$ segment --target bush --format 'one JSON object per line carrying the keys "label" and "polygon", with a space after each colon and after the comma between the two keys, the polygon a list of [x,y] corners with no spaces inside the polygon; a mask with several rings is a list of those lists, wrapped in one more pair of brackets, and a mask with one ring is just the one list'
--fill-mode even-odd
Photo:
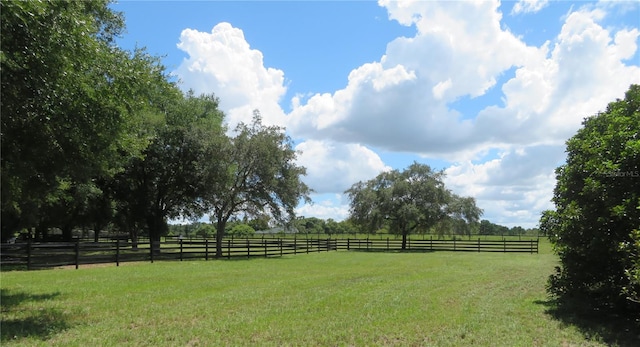
{"label": "bush", "polygon": [[638,235],[632,231],[640,228],[640,125],[640,85],[632,85],[624,100],[618,100],[609,104],[606,111],[584,120],[583,127],[567,143],[567,163],[556,169],[557,184],[555,188],[553,201],[557,211],[545,211],[540,221],[540,230],[549,236],[561,263],[549,280],[549,293],[561,297],[581,297],[606,306],[618,308],[629,305],[632,301],[626,298],[638,297]]}

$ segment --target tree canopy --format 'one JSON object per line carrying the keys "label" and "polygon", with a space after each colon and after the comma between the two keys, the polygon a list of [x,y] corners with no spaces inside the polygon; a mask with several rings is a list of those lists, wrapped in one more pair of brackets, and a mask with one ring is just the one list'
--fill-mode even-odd
{"label": "tree canopy", "polygon": [[132,157],[121,172],[112,180],[115,193],[115,198],[119,205],[119,222],[122,227],[132,232],[142,227],[152,239],[158,241],[167,231],[167,222],[169,218],[199,218],[208,210],[205,201],[209,187],[212,173],[209,169],[209,161],[218,161],[218,146],[224,136],[222,124],[223,114],[218,108],[218,99],[211,95],[194,96],[190,91],[184,98],[180,97],[175,99],[171,106],[166,108],[162,118],[155,124],[151,124],[149,143],[140,157]]}
{"label": "tree canopy", "polygon": [[266,126],[262,124],[259,112],[255,110],[252,124],[240,123],[235,130],[235,135],[225,140],[218,149],[218,160],[210,160],[209,169],[213,174],[209,183],[209,195],[206,199],[212,212],[210,219],[217,224],[216,243],[218,257],[222,254],[222,239],[227,221],[236,214],[243,214],[249,216],[259,216],[267,213],[276,221],[286,225],[295,215],[295,208],[302,199],[309,200],[310,189],[301,180],[301,176],[306,174],[306,168],[295,165],[296,153],[289,137],[284,133],[284,129],[276,126]]}
{"label": "tree canopy", "polygon": [[151,57],[142,50],[127,52],[114,46],[114,39],[124,29],[122,15],[109,9],[107,1],[4,1],[0,3],[1,47],[0,59],[2,78],[1,82],[2,218],[2,235],[4,239],[14,230],[41,224],[67,229],[69,218],[56,218],[64,208],[66,216],[73,216],[87,209],[87,205],[99,192],[95,182],[118,171],[128,156],[139,154],[146,144],[137,131],[143,115],[140,111],[151,103],[150,95],[160,88],[172,88],[156,58]]}
{"label": "tree canopy", "polygon": [[295,164],[296,153],[283,128],[263,126],[257,111],[251,125],[240,124],[232,137],[226,135],[218,100],[214,95],[195,96],[193,92],[183,93],[166,73],[158,58],[151,56],[143,49],[127,51],[115,46],[115,39],[125,29],[122,15],[110,9],[108,0],[84,1],[0,1],[2,95],[1,142],[2,239],[6,240],[22,229],[46,239],[46,232],[53,228],[62,229],[64,239],[71,239],[73,228],[93,226],[96,237],[102,228],[109,224],[126,233],[135,241],[139,232],[144,232],[154,241],[167,232],[167,220],[174,218],[196,219],[211,211],[217,226],[217,236],[222,238],[226,221],[237,214],[262,218],[266,215],[283,222],[291,218],[300,199],[308,199],[309,188],[299,179],[306,169]]}
{"label": "tree canopy", "polygon": [[540,221],[540,229],[549,236],[560,259],[561,265],[550,279],[550,292],[560,297],[584,297],[592,303],[604,303],[608,305],[618,307],[640,299],[639,264],[640,192],[640,85],[632,85],[623,99],[611,102],[604,111],[584,120],[583,126],[567,143],[567,163],[556,169],[557,182],[553,199],[556,210],[544,212]]}
{"label": "tree canopy", "polygon": [[370,181],[356,183],[346,192],[351,200],[350,217],[354,223],[370,231],[378,229],[384,225],[388,226],[390,232],[402,234],[402,249],[406,249],[406,242],[408,234],[420,231],[427,231],[437,226],[446,227],[461,227],[471,223],[477,223],[483,211],[475,205],[475,199],[470,197],[464,198],[456,195],[446,189],[443,181],[444,173],[434,171],[427,165],[415,163],[403,171],[394,170],[382,173]]}

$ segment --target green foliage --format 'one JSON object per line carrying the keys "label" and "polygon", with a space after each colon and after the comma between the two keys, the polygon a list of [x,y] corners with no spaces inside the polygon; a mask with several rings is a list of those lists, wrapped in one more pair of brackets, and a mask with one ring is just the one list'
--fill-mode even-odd
{"label": "green foliage", "polygon": [[628,263],[626,265],[625,272],[628,282],[623,288],[623,294],[630,300],[636,303],[640,304],[640,230],[633,230],[630,235],[631,242],[622,242],[620,246]]}
{"label": "green foliage", "polygon": [[217,109],[218,100],[211,95],[194,96],[191,92],[184,97],[169,88],[165,97],[168,104],[157,112],[164,111],[165,119],[147,130],[151,137],[142,157],[133,157],[122,172],[113,180],[115,195],[120,204],[119,209],[121,225],[131,232],[144,226],[149,236],[156,240],[167,232],[167,219],[182,217],[197,219],[206,212],[207,207],[204,203],[213,172],[209,171],[209,162],[217,159],[217,147],[224,137],[222,123],[223,113]]}
{"label": "green foliage", "polygon": [[567,143],[567,163],[556,170],[557,182],[554,192],[555,211],[544,211],[540,223],[540,230],[549,236],[560,259],[561,265],[550,279],[550,293],[561,296],[581,296],[608,306],[623,305],[624,288],[637,288],[637,283],[633,283],[638,253],[633,251],[634,240],[630,235],[640,227],[640,129],[640,86],[633,84],[627,92],[624,100],[618,100],[609,104],[606,111],[585,119],[582,128]]}
{"label": "green foliage", "polygon": [[479,235],[488,235],[511,236],[518,236],[522,235],[533,236],[538,236],[541,232],[539,229],[533,228],[526,229],[520,226],[516,226],[511,228],[501,225],[493,223],[487,220],[481,220],[477,227],[478,227],[477,231]]}
{"label": "green foliage", "polygon": [[228,235],[231,235],[235,237],[247,237],[254,236],[255,234],[255,229],[249,225],[248,224],[239,223],[235,225],[228,231]]}
{"label": "green foliage", "polygon": [[199,223],[195,231],[195,235],[204,238],[211,238],[215,236],[215,228],[213,225],[206,223]]}
{"label": "green foliage", "polygon": [[295,225],[299,233],[306,234],[321,234],[325,232],[326,222],[322,219],[314,217],[302,217],[295,220]]}
{"label": "green foliage", "polygon": [[402,234],[404,250],[409,233],[426,232],[435,227],[435,231],[450,230],[455,226],[459,228],[468,224],[477,222],[483,211],[475,206],[475,199],[459,197],[445,188],[443,181],[444,172],[434,172],[429,166],[415,163],[403,171],[395,170],[381,173],[375,178],[366,182],[358,182],[346,191],[351,201],[350,217],[353,222],[371,233],[386,226],[390,233]]}
{"label": "green foliage", "polygon": [[256,217],[246,221],[246,225],[247,224],[257,231],[262,231],[267,230],[271,227],[269,227],[270,217],[267,215],[259,215],[261,216],[256,216]]}
{"label": "green foliage", "polygon": [[110,10],[108,0],[92,1],[0,1],[1,49],[1,136],[2,230],[3,239],[22,228],[39,228],[57,227],[65,229],[76,226],[79,214],[87,216],[87,206],[99,196],[90,192],[102,191],[101,182],[121,170],[123,164],[129,157],[138,155],[146,145],[146,139],[140,136],[138,129],[145,116],[139,111],[149,106],[154,90],[168,84],[163,68],[158,61],[141,50],[130,53],[117,48],[113,43],[116,36],[122,32],[124,21],[121,15]]}
{"label": "green foliage", "polygon": [[301,180],[301,176],[306,174],[306,169],[295,164],[296,154],[291,140],[280,127],[263,125],[258,111],[254,111],[254,117],[251,125],[240,123],[235,130],[235,136],[223,139],[217,144],[215,156],[212,156],[206,169],[209,173],[207,196],[203,200],[212,211],[210,219],[217,224],[216,245],[218,257],[222,254],[222,239],[227,221],[233,216],[241,213],[247,216],[269,215],[278,223],[286,225],[295,217],[295,208],[301,199],[309,200],[310,189]]}

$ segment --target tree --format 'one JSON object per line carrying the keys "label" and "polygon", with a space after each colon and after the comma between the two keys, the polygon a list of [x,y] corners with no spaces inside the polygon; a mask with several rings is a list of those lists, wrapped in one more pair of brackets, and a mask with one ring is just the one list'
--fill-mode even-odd
{"label": "tree", "polygon": [[130,156],[139,154],[146,144],[145,139],[138,136],[137,130],[142,114],[138,111],[148,104],[148,93],[167,82],[163,67],[141,49],[131,53],[115,47],[114,41],[124,28],[123,17],[110,9],[106,0],[92,1],[0,1],[1,51],[1,147],[2,239],[21,229],[34,227],[45,228],[56,226],[68,230],[76,221],[57,218],[62,214],[74,216],[86,209],[86,199],[93,199],[92,194],[101,191],[94,183],[112,176]]}
{"label": "tree", "polygon": [[556,273],[550,277],[549,292],[561,298],[576,297],[588,300],[592,303],[603,303],[611,307],[622,307],[632,301],[624,300],[626,293],[638,293],[640,288],[637,279],[638,253],[633,251],[633,245],[637,244],[637,238],[633,237],[634,230],[640,229],[640,125],[640,86],[633,84],[626,93],[624,100],[616,100],[607,106],[606,111],[585,119],[582,127],[567,143],[567,163],[555,169],[557,181],[553,199],[556,210],[544,212],[539,223],[541,232],[548,235],[560,260],[561,266],[556,268]]}
{"label": "tree", "polygon": [[475,200],[468,198],[459,198],[446,189],[442,180],[444,172],[435,172],[427,165],[414,163],[403,171],[395,170],[381,173],[375,178],[366,182],[358,182],[346,191],[351,201],[350,218],[353,222],[364,228],[369,232],[373,232],[387,223],[390,232],[402,234],[402,249],[406,249],[407,236],[411,233],[421,230],[425,231],[446,220],[452,221],[462,219],[476,222],[482,211],[475,206]]}
{"label": "tree", "polygon": [[[212,95],[204,95],[196,96],[190,91],[186,96],[170,94],[167,106],[163,108],[164,116],[154,127],[149,145],[143,152],[143,156],[132,158],[124,171],[116,177],[116,190],[121,204],[120,210],[130,232],[134,232],[143,224],[152,241],[157,241],[168,231],[167,220],[171,218],[186,217],[195,219],[203,215],[207,209],[205,202],[211,179],[215,172],[210,171],[209,161],[219,161],[218,154],[219,145],[225,137],[222,125],[223,113],[218,110],[218,100]],[[132,239],[136,238],[137,234],[132,234]]]}
{"label": "tree", "polygon": [[439,236],[452,233],[460,235],[465,235],[471,237],[472,232],[476,232],[479,227],[479,219],[483,212],[481,209],[476,206],[474,197],[461,197],[455,194],[451,194],[450,200],[446,207],[446,214],[444,218],[436,224],[435,229],[436,233]]}
{"label": "tree", "polygon": [[245,222],[255,230],[257,231],[261,231],[268,230],[269,228],[270,217],[267,215],[261,215],[253,218]]}
{"label": "tree", "polygon": [[216,257],[222,257],[222,240],[227,222],[232,216],[241,213],[247,216],[256,216],[267,213],[277,222],[286,224],[295,217],[295,208],[301,199],[309,200],[310,189],[301,180],[301,176],[306,174],[306,169],[295,164],[296,154],[291,141],[282,128],[275,126],[263,126],[259,111],[254,111],[253,123],[249,125],[242,123],[236,127],[234,136],[227,139],[218,149],[220,155],[210,161],[209,171],[214,174],[209,181],[208,194],[206,200],[212,212],[210,218],[216,225]]}
{"label": "tree", "polygon": [[322,219],[315,217],[300,217],[295,222],[295,226],[299,233],[308,234],[320,234],[325,232],[326,222]]}
{"label": "tree", "polygon": [[229,234],[234,236],[235,237],[249,237],[254,235],[255,233],[255,229],[249,225],[243,223],[239,223],[235,225],[228,231]]}

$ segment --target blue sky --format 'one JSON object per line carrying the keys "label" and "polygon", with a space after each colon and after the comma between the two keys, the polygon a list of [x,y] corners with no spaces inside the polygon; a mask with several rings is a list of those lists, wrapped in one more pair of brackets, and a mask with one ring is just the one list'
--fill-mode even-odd
{"label": "blue sky", "polygon": [[163,63],[181,82],[181,88],[218,95],[230,125],[250,120],[253,109],[260,109],[266,123],[285,126],[301,152],[298,163],[307,167],[306,183],[315,190],[313,205],[300,205],[297,214],[342,220],[348,216],[348,202],[342,192],[358,181],[370,179],[385,169],[403,169],[416,160],[446,172],[446,185],[459,195],[474,196],[490,221],[509,226],[536,227],[541,211],[553,207],[550,201],[555,181],[553,170],[565,160],[564,143],[578,129],[583,118],[604,109],[607,103],[623,96],[630,83],[640,83],[640,55],[639,51],[640,5],[638,1],[575,2],[538,0],[469,2],[463,1],[383,1],[121,1],[111,6],[125,15],[127,31],[118,43],[125,48],[146,47],[151,54],[163,56]]}

